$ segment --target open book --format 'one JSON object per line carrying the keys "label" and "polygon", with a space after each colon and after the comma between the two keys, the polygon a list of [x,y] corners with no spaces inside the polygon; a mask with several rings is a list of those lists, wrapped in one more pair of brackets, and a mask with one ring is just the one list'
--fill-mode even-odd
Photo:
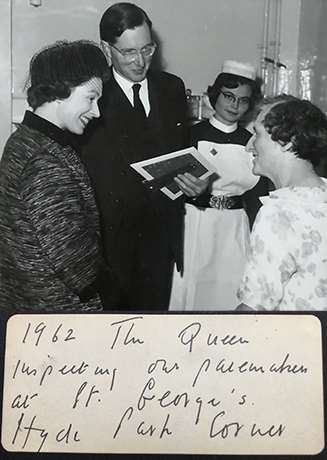
{"label": "open book", "polygon": [[200,179],[204,179],[217,171],[193,146],[185,149],[174,152],[131,164],[130,166],[140,174],[144,178],[143,183],[147,188],[153,191],[160,190],[173,200],[181,196],[183,192],[180,189],[174,179],[177,175],[187,172]]}

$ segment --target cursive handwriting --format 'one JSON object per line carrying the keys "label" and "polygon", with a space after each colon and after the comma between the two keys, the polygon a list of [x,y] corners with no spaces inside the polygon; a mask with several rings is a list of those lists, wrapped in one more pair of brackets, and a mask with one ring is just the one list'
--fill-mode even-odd
{"label": "cursive handwriting", "polygon": [[248,344],[249,340],[240,336],[233,334],[223,334],[220,338],[216,333],[202,334],[199,333],[202,331],[202,326],[200,322],[193,322],[184,328],[179,332],[178,337],[183,345],[188,346],[188,351],[191,353],[195,344],[199,342],[202,338],[204,344],[209,347],[221,345],[225,346],[227,345],[231,346]]}
{"label": "cursive handwriting", "polygon": [[113,349],[120,343],[125,346],[132,344],[133,345],[137,344],[140,345],[144,344],[144,340],[133,335],[132,334],[133,330],[135,327],[135,323],[137,320],[144,319],[141,317],[134,317],[123,320],[111,323],[111,326],[114,327],[118,326],[117,330],[110,348]]}

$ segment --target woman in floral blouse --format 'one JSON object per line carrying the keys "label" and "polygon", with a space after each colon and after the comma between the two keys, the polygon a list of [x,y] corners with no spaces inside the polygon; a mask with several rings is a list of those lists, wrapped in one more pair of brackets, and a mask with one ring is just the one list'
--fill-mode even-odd
{"label": "woman in floral blouse", "polygon": [[277,189],[262,199],[263,204],[257,216],[251,237],[251,249],[238,295],[241,303],[239,308],[261,310],[327,310],[327,180],[318,176],[314,169],[323,157],[327,155],[327,119],[320,109],[309,102],[291,97],[278,98],[263,106],[254,125],[254,133],[247,145],[247,149],[253,152],[253,174],[268,176],[272,180]]}

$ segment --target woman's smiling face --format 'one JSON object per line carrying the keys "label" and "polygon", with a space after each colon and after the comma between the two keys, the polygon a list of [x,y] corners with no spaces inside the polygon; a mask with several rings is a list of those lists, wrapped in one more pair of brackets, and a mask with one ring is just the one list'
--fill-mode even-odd
{"label": "woman's smiling face", "polygon": [[271,108],[271,105],[265,107],[261,111],[255,121],[253,128],[254,131],[252,136],[248,142],[246,148],[247,151],[252,152],[253,156],[253,173],[256,175],[263,175],[269,177],[276,170],[277,160],[281,150],[281,147],[279,143],[273,140],[263,124],[264,118]]}
{"label": "woman's smiling face", "polygon": [[57,125],[62,129],[67,130],[75,134],[83,134],[84,130],[91,119],[100,117],[98,105],[98,101],[102,94],[102,80],[99,78],[92,78],[92,79],[72,89],[70,95],[67,99],[57,100],[58,104],[56,114]]}

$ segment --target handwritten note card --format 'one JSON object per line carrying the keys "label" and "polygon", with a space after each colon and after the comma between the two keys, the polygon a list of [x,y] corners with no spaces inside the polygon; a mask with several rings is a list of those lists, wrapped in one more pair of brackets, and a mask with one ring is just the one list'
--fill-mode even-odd
{"label": "handwritten note card", "polygon": [[105,315],[17,315],[10,318],[7,328],[3,406],[2,443],[5,450],[24,452],[136,453],[219,454],[316,454],[323,449],[324,441],[321,328],[318,318],[308,315]]}

